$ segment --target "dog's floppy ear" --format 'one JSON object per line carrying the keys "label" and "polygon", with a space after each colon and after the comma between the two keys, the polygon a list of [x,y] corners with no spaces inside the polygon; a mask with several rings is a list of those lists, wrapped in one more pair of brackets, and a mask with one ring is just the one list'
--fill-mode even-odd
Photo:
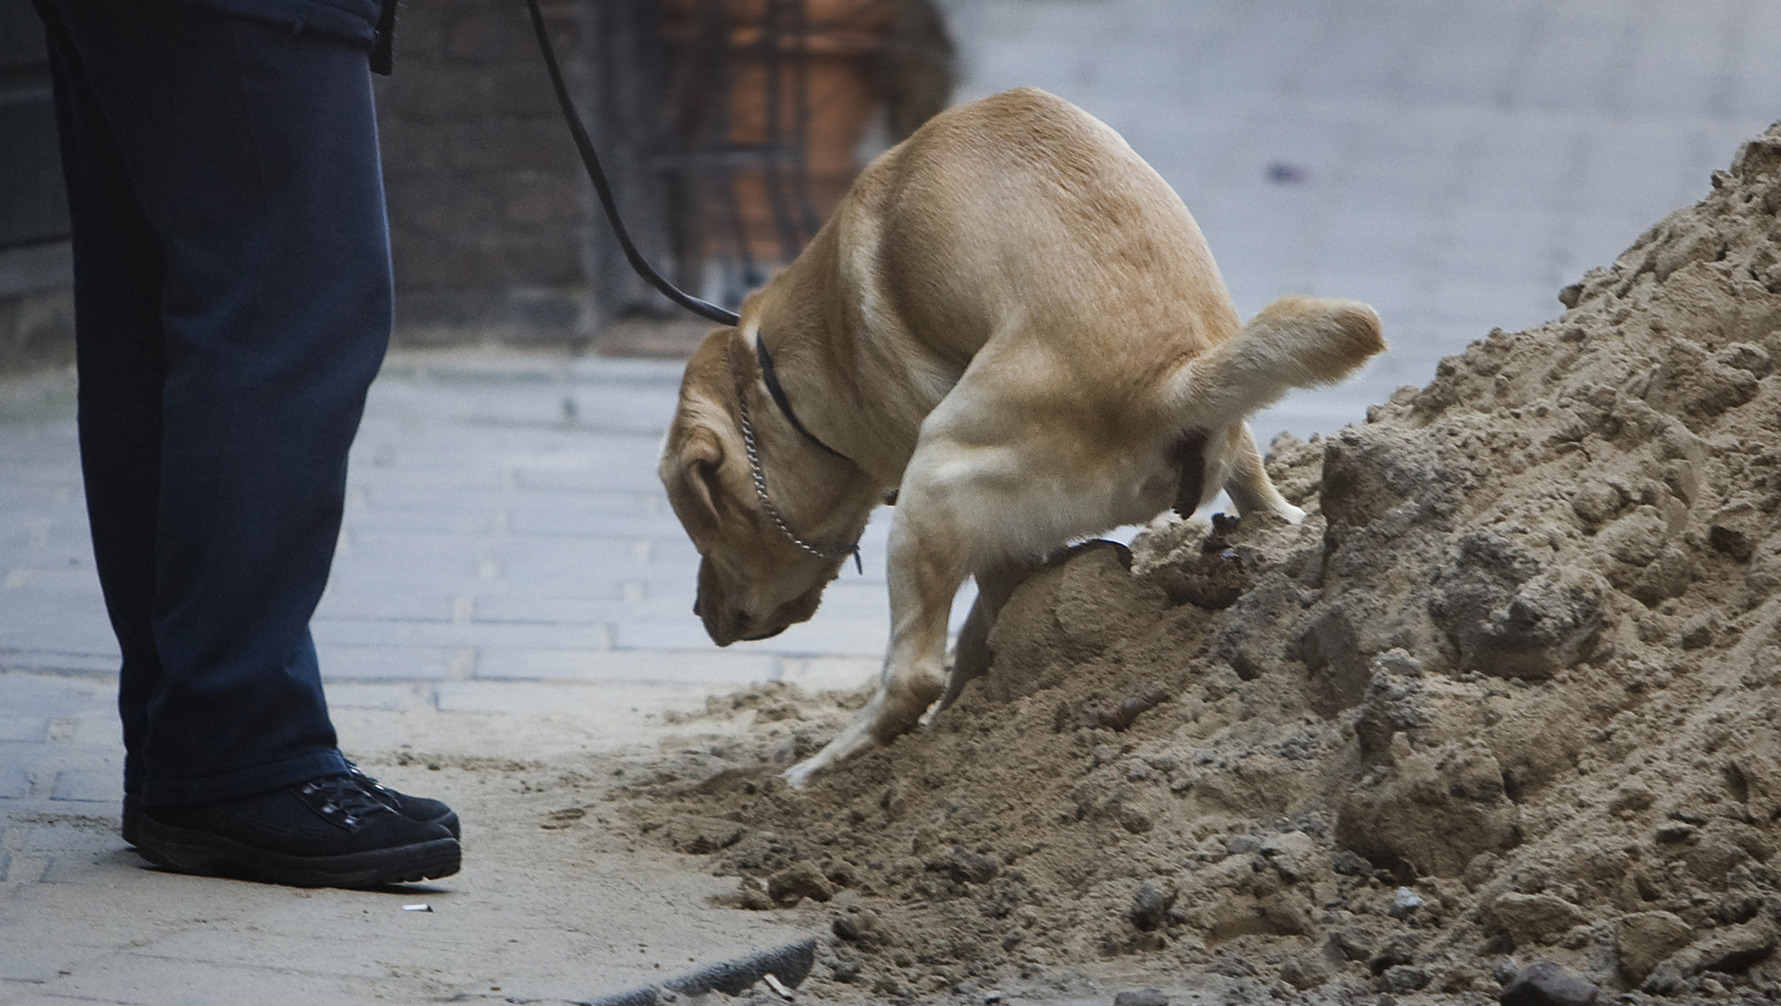
{"label": "dog's floppy ear", "polygon": [[675,461],[680,469],[680,483],[683,488],[680,517],[689,524],[688,529],[695,539],[703,538],[706,533],[715,531],[719,519],[717,499],[721,489],[717,472],[724,458],[723,447],[715,432],[701,428],[692,431],[682,442]]}

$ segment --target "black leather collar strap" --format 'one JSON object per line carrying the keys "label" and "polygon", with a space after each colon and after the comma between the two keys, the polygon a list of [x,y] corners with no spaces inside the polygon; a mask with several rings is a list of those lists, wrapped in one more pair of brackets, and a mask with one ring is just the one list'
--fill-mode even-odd
{"label": "black leather collar strap", "polygon": [[797,432],[826,453],[838,459],[852,463],[848,457],[829,446],[811,432],[798,418],[778,379],[772,357],[757,333],[755,344],[757,358],[765,384],[773,400]]}

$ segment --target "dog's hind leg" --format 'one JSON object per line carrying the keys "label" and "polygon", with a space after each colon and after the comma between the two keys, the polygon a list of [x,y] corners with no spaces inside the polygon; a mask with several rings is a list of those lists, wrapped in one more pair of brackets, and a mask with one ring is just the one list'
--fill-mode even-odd
{"label": "dog's hind leg", "polygon": [[936,716],[953,704],[968,682],[987,673],[990,660],[988,637],[1002,608],[1014,591],[1035,572],[1044,568],[1048,563],[1009,559],[995,564],[975,576],[978,594],[957,641],[946,689],[935,711]]}
{"label": "dog's hind leg", "polygon": [[1229,435],[1233,438],[1229,458],[1230,469],[1224,487],[1241,517],[1260,512],[1269,512],[1292,524],[1299,524],[1305,519],[1305,511],[1289,502],[1280,494],[1267,475],[1263,459],[1247,422],[1241,422]]}

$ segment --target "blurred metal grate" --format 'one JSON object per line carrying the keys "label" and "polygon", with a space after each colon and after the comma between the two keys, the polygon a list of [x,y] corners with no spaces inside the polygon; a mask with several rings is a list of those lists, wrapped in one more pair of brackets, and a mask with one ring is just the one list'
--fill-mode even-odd
{"label": "blurred metal grate", "polygon": [[[790,260],[815,234],[858,170],[854,152],[877,103],[872,66],[895,8],[894,0],[609,0],[589,10],[596,110],[592,126],[602,150],[612,150],[615,186],[645,253],[659,256],[678,286],[732,306],[774,266]],[[648,297],[616,278],[623,292],[609,303],[639,303]]]}

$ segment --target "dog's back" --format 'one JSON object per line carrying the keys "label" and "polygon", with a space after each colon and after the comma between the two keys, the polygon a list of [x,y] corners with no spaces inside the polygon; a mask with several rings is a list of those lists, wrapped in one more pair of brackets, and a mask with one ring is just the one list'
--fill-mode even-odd
{"label": "dog's back", "polygon": [[1179,197],[1113,130],[1070,103],[1037,89],[1022,87],[938,115],[863,174],[838,221],[842,228],[875,229],[871,259],[856,242],[854,260],[873,267],[850,278],[874,288],[884,310],[935,352],[962,365],[990,339],[1009,335],[1041,341],[1071,360],[1076,380],[1129,382],[1167,370],[1238,331],[1240,321],[1199,227]]}

